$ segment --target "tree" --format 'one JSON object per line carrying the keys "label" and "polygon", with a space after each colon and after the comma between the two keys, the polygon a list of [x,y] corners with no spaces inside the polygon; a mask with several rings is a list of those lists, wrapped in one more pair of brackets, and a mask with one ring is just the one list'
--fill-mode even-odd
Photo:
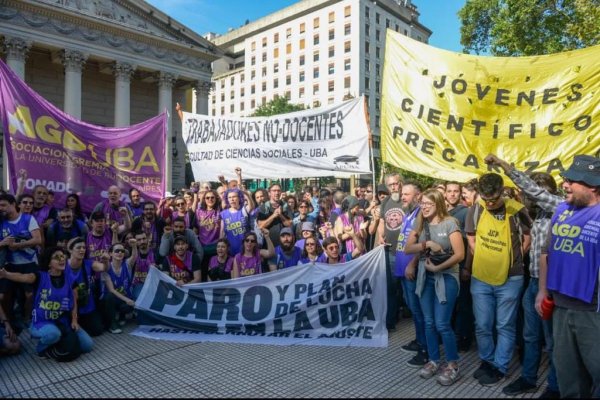
{"label": "tree", "polygon": [[465,52],[478,54],[485,52],[499,56],[523,56],[548,54],[592,46],[600,43],[600,0],[468,0],[458,14],[461,21],[461,42]]}
{"label": "tree", "polygon": [[261,106],[256,109],[252,116],[270,116],[274,115],[283,114],[296,111],[304,110],[305,106],[301,104],[296,104],[290,103],[286,97],[277,97],[272,100]]}

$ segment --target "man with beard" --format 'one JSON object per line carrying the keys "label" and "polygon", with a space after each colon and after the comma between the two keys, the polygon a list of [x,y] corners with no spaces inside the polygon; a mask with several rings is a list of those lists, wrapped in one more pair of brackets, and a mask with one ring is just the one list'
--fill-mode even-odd
{"label": "man with beard", "polygon": [[119,223],[119,233],[131,229],[131,211],[125,202],[121,201],[121,189],[117,186],[113,185],[108,188],[107,193],[108,198],[98,203],[95,207],[93,211],[94,212],[98,211],[104,214],[108,224],[112,225],[113,220]]}
{"label": "man with beard", "polygon": [[293,215],[289,210],[287,204],[281,200],[281,186],[278,184],[272,184],[269,189],[269,201],[266,201],[260,208],[257,218],[257,222],[260,229],[269,229],[269,235],[275,247],[280,244],[280,233],[283,228],[292,226]]}
{"label": "man with beard", "polygon": [[56,220],[57,216],[57,210],[53,207],[47,204],[47,200],[49,193],[48,189],[42,185],[36,185],[33,190],[33,194],[34,202],[32,214],[35,218],[43,232]]}
{"label": "man with beard", "polygon": [[140,191],[135,188],[131,188],[129,191],[129,201],[130,199],[129,207],[132,213],[132,217],[134,218],[142,215],[144,210],[144,204],[141,200],[141,196]]}
{"label": "man with beard", "polygon": [[425,322],[419,298],[416,294],[416,269],[418,261],[418,256],[411,254],[405,254],[404,249],[410,233],[413,229],[416,218],[420,211],[419,203],[421,191],[419,185],[413,182],[405,182],[402,187],[401,201],[402,207],[405,217],[402,223],[398,236],[396,249],[395,270],[395,276],[399,278],[405,303],[411,311],[415,332],[415,339],[400,348],[403,352],[415,353],[414,357],[407,361],[407,365],[413,368],[420,368],[428,362],[428,355],[425,334]]}
{"label": "man with beard", "polygon": [[173,222],[172,226],[168,225],[165,226],[161,240],[159,250],[159,256],[164,257],[173,252],[175,243],[174,239],[178,236],[182,236],[185,237],[188,248],[190,251],[199,257],[200,261],[202,261],[204,254],[203,246],[201,245],[197,236],[193,230],[186,228],[184,217],[177,217]]}
{"label": "man with beard", "polygon": [[[0,248],[6,248],[6,262],[5,267],[7,271],[23,274],[34,273],[38,271],[36,246],[42,243],[40,228],[35,218],[31,215],[18,212],[16,208],[16,199],[11,194],[2,194],[0,198],[0,217],[2,221],[0,227]],[[19,284],[25,295],[25,300],[22,308],[24,325],[28,325],[33,308],[33,285],[22,283],[12,283],[7,279],[0,279],[0,302],[3,302],[4,309],[11,317],[14,304],[14,295]]]}
{"label": "man with beard", "polygon": [[151,249],[155,249],[158,248],[162,237],[166,222],[163,218],[157,216],[156,209],[156,205],[151,201],[146,201],[144,204],[144,211],[142,215],[135,218],[132,224],[132,230],[136,232],[143,231],[145,232]]}
{"label": "man with beard", "polygon": [[555,306],[552,315],[553,321],[554,359],[561,398],[590,398],[600,396],[600,348],[598,338],[600,330],[600,303],[599,299],[600,271],[600,159],[589,155],[576,155],[571,166],[561,174],[564,179],[563,187],[566,193],[565,201],[558,205],[551,219],[551,234],[542,251],[539,275],[539,289],[535,304],[537,312],[542,315],[549,296],[552,296]]}
{"label": "man with beard", "polygon": [[133,300],[137,300],[141,292],[143,285],[149,272],[150,266],[156,266],[157,264],[155,252],[151,251],[148,238],[144,231],[136,231],[134,234],[138,251],[137,256],[133,263],[132,274],[132,279],[131,283]]}
{"label": "man with beard", "polygon": [[[470,275],[465,268],[467,257],[459,263],[459,268],[460,288],[454,312],[454,330],[457,337],[457,342],[458,350],[464,352],[468,351],[471,345],[474,334],[474,320],[472,308],[472,297],[470,293]],[[444,196],[449,214],[458,220],[465,248],[468,248],[468,244],[465,229],[465,221],[468,210],[468,208],[461,203],[462,197],[462,185],[454,181],[450,181],[445,184]]]}
{"label": "man with beard", "polygon": [[392,332],[396,330],[396,325],[398,321],[398,310],[402,295],[394,278],[393,270],[395,269],[397,240],[400,232],[401,224],[404,214],[402,210],[401,195],[402,182],[399,173],[391,173],[386,175],[385,182],[390,194],[383,202],[380,207],[380,220],[378,228],[378,235],[380,244],[386,246],[386,263],[387,295],[387,305],[386,326],[388,330]]}
{"label": "man with beard", "polygon": [[512,396],[537,390],[537,375],[541,359],[542,347],[542,341],[546,342],[546,350],[548,354],[550,366],[547,380],[548,384],[542,398],[559,398],[560,396],[555,367],[552,358],[553,347],[552,330],[552,319],[542,321],[535,308],[535,300],[539,290],[540,266],[543,248],[547,242],[552,215],[564,198],[557,194],[557,186],[553,177],[546,173],[536,172],[529,176],[511,166],[505,161],[490,153],[484,160],[490,165],[501,167],[505,173],[526,196],[533,204],[536,211],[531,232],[532,242],[529,254],[530,258],[529,269],[530,276],[529,283],[522,298],[522,305],[524,317],[523,334],[524,345],[523,350],[522,370],[520,377],[503,388],[503,393]]}
{"label": "man with beard", "polygon": [[46,232],[45,240],[46,244],[46,247],[52,247],[57,246],[67,251],[67,243],[72,239],[78,237],[85,240],[89,230],[87,226],[83,221],[74,219],[73,212],[71,209],[65,208],[58,212],[58,221],[54,221],[50,226]]}
{"label": "man with beard", "polygon": [[275,247],[275,256],[269,260],[269,270],[273,271],[295,266],[297,265],[302,255],[302,250],[295,246],[295,239],[291,228],[285,227],[280,232],[280,245]]}

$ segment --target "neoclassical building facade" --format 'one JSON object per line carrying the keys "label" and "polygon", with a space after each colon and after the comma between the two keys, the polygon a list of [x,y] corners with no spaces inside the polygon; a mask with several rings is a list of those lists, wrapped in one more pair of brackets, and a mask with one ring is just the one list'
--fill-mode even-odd
{"label": "neoclassical building facade", "polygon": [[[25,82],[43,97],[69,114],[88,123],[104,126],[128,126],[144,121],[167,109],[170,117],[167,145],[167,163],[171,172],[167,177],[167,190],[182,188],[185,183],[185,148],[181,138],[181,125],[173,110],[177,101],[189,111],[208,114],[208,96],[211,86],[211,62],[222,56],[219,49],[213,44],[142,0],[0,0],[0,32],[3,42],[3,59]],[[3,185],[7,188],[7,172],[3,162]]]}

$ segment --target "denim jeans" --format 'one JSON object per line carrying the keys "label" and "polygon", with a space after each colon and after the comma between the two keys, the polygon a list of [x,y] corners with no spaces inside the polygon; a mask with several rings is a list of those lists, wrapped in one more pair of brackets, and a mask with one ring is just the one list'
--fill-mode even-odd
{"label": "denim jeans", "polygon": [[470,290],[470,279],[467,281],[460,281],[460,288],[454,315],[454,328],[457,338],[464,340],[469,344],[472,343],[474,335],[474,321],[472,301],[472,296]]}
{"label": "denim jeans", "polygon": [[537,375],[541,357],[542,348],[541,343],[543,334],[546,341],[548,354],[550,361],[550,367],[548,375],[548,389],[558,392],[558,385],[556,377],[556,372],[552,360],[552,350],[553,346],[551,325],[550,321],[542,321],[539,315],[535,309],[535,300],[538,292],[539,284],[538,278],[530,278],[529,284],[523,297],[524,325],[523,331],[524,347],[524,352],[521,376],[529,383],[533,385],[537,385]]}
{"label": "denim jeans", "polygon": [[589,311],[579,311],[562,308],[557,306],[554,311],[553,316],[554,347],[553,360],[556,370],[561,398],[588,398],[600,391],[600,342],[597,337],[600,332],[600,313]]}
{"label": "denim jeans", "polygon": [[447,274],[443,274],[446,296],[446,303],[441,304],[438,299],[435,292],[435,279],[433,274],[427,274],[425,284],[420,299],[421,308],[423,313],[425,324],[425,332],[429,359],[436,362],[440,362],[440,357],[438,333],[441,336],[448,362],[455,361],[459,359],[455,334],[451,325],[451,320],[454,307],[458,294],[459,288],[458,283],[455,278]]}
{"label": "denim jeans", "polygon": [[[60,340],[61,332],[59,328],[53,323],[48,323],[36,329],[32,324],[30,331],[33,338],[38,338],[39,341],[36,347],[37,353],[40,353]],[[82,353],[86,353],[91,351],[93,347],[93,341],[90,336],[86,333],[84,329],[80,328],[76,333],[77,333]]]}
{"label": "denim jeans", "polygon": [[416,342],[424,349],[428,348],[425,335],[425,322],[419,298],[415,293],[416,285],[416,280],[409,280],[404,277],[400,278],[403,290],[404,299],[411,312],[415,330]]}
{"label": "denim jeans", "polygon": [[[480,359],[494,365],[501,373],[506,374],[515,347],[516,335],[516,319],[520,301],[520,295],[523,284],[523,276],[510,276],[504,284],[496,286],[491,285],[472,277],[471,282],[471,289],[476,328],[476,337]],[[497,334],[497,343],[494,343],[493,332],[494,320]]]}

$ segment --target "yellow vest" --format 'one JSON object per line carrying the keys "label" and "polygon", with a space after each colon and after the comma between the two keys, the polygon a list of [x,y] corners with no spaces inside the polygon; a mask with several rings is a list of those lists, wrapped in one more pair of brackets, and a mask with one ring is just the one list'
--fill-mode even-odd
{"label": "yellow vest", "polygon": [[479,280],[494,286],[502,285],[506,282],[513,257],[511,237],[510,218],[518,213],[524,206],[520,203],[512,199],[504,199],[506,214],[503,221],[496,219],[485,207],[485,202],[479,201],[482,211],[478,222],[476,226],[476,232],[472,274],[475,278]]}

